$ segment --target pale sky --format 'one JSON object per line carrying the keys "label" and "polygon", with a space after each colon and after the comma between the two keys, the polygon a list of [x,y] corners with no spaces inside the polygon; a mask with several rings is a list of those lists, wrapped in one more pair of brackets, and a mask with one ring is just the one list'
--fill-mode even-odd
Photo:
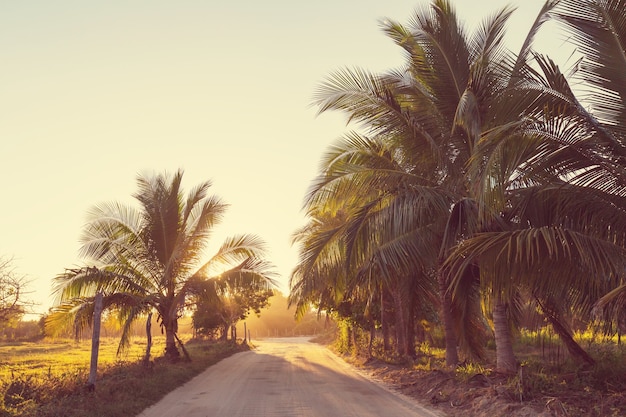
{"label": "pale sky", "polygon": [[[286,291],[289,274],[297,262],[297,251],[290,243],[292,233],[305,222],[301,203],[325,149],[347,130],[344,116],[333,112],[318,116],[310,105],[315,88],[332,71],[350,66],[380,72],[401,66],[404,54],[381,32],[378,21],[387,17],[407,24],[414,9],[425,0],[342,0],[136,1],[0,0],[0,152],[1,158],[0,257],[13,257],[15,269],[30,279],[30,298],[39,304],[36,310],[44,313],[51,304],[51,279],[65,269],[81,265],[78,242],[89,207],[102,202],[116,201],[133,204],[137,173],[185,170],[183,182],[186,191],[204,180],[213,180],[212,192],[231,205],[222,224],[217,227],[207,254],[212,254],[226,236],[241,233],[255,233],[267,241],[271,260],[282,276],[282,289]],[[520,5],[509,23],[510,42],[517,47],[542,5],[544,0],[490,1],[456,0],[457,13],[470,26],[506,4]]]}

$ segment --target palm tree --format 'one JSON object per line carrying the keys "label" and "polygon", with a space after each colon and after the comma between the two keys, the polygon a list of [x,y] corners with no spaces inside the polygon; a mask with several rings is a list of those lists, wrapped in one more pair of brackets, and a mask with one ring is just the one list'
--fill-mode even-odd
{"label": "palm tree", "polygon": [[[625,55],[626,23],[623,18],[624,1],[563,0],[554,6],[555,16],[569,27],[572,40],[583,55],[573,76],[583,82],[575,95],[566,77],[548,57],[535,56],[536,72],[527,67],[526,88],[542,91],[537,107],[525,109],[526,127],[514,135],[487,134],[480,140],[476,156],[491,163],[475,166],[474,177],[477,183],[493,183],[494,172],[499,172],[504,181],[499,189],[483,187],[479,200],[482,206],[500,207],[504,227],[472,236],[461,243],[448,260],[457,273],[472,264],[479,264],[483,275],[491,288],[510,293],[522,287],[529,289],[571,352],[589,363],[594,362],[572,339],[570,330],[556,312],[570,308],[587,318],[595,299],[612,288],[623,275],[624,268],[626,173],[625,98],[626,64]],[[463,280],[457,275],[454,280],[457,284]]]}
{"label": "palm tree", "polygon": [[206,194],[212,184],[208,181],[197,186],[185,197],[181,185],[183,172],[179,170],[171,177],[167,174],[137,177],[138,191],[134,196],[139,203],[139,209],[114,203],[97,206],[90,212],[90,219],[83,232],[81,253],[91,264],[80,269],[71,269],[55,277],[55,287],[60,299],[59,313],[69,313],[76,319],[85,318],[77,312],[87,309],[90,301],[96,293],[103,293],[106,299],[133,300],[116,304],[124,313],[126,328],[142,314],[154,310],[166,336],[165,357],[175,358],[181,355],[176,346],[179,319],[185,310],[190,295],[203,293],[211,284],[210,279],[225,274],[249,276],[272,283],[273,271],[263,259],[266,250],[261,239],[253,235],[242,235],[228,238],[208,261],[203,261],[203,252],[215,224],[220,221],[227,206],[219,198]]}
{"label": "palm tree", "polygon": [[[342,158],[326,158],[332,163],[314,184],[308,203],[318,204],[321,200],[347,194],[372,197],[364,202],[359,216],[353,216],[352,247],[371,249],[362,253],[370,258],[377,248],[384,247],[387,253],[382,268],[401,265],[406,270],[421,270],[426,275],[434,273],[439,283],[442,319],[446,336],[446,361],[450,366],[458,362],[457,346],[459,333],[469,347],[478,348],[467,336],[476,335],[482,324],[471,315],[476,309],[476,302],[460,303],[465,312],[460,316],[472,324],[471,331],[465,326],[453,323],[453,308],[448,281],[439,266],[457,243],[485,228],[494,226],[497,222],[500,207],[480,204],[478,200],[484,192],[481,187],[491,190],[502,188],[506,179],[489,170],[492,177],[478,183],[471,171],[489,161],[477,157],[476,150],[484,135],[513,135],[522,125],[525,108],[536,102],[537,92],[533,89],[517,92],[525,71],[533,36],[555,3],[549,1],[530,31],[519,55],[515,57],[506,51],[502,42],[505,24],[513,9],[506,8],[490,17],[471,37],[464,31],[449,1],[435,0],[429,9],[418,10],[408,27],[389,21],[383,22],[383,30],[408,54],[406,69],[376,76],[361,70],[345,70],[334,74],[320,87],[316,100],[321,112],[339,109],[367,130],[373,141],[385,141],[395,165],[363,165],[360,154],[348,151]],[[481,271],[467,270],[466,275],[473,280]]]}
{"label": "palm tree", "polygon": [[[417,37],[396,23],[384,23],[384,30],[409,53],[409,63],[406,70],[376,76],[361,70],[345,70],[332,75],[321,87],[316,98],[320,111],[341,110],[367,130],[373,139],[364,138],[365,149],[359,153],[347,149],[342,158],[326,159],[334,163],[314,186],[311,196],[342,195],[350,191],[351,195],[370,196],[369,200],[362,202],[362,211],[353,219],[354,225],[351,239],[355,248],[362,248],[359,259],[376,262],[382,276],[412,276],[401,271],[419,270],[426,271],[437,258],[440,245],[432,232],[442,229],[459,187],[451,182],[459,171],[459,165],[449,163],[452,139],[450,134],[459,97],[457,86],[466,84],[467,70],[467,55],[463,37],[456,27],[448,27],[447,36],[441,36],[442,45],[448,47],[451,56],[444,56],[443,51],[423,48]],[[457,363],[456,338],[453,332],[446,331],[448,363]],[[367,154],[369,147],[376,151],[375,141],[384,143],[387,149],[382,155],[388,155],[382,164]],[[416,15],[416,22],[426,21],[438,24],[437,18],[425,10]],[[433,8],[441,17],[450,11],[448,2],[435,2]],[[449,312],[449,298],[442,297],[443,313]],[[458,141],[462,141],[458,130],[451,135]],[[440,19],[454,26],[456,19]],[[432,221],[441,223],[441,228],[433,228]],[[378,256],[374,256],[378,248],[386,249]],[[446,321],[446,329],[451,330],[452,326]],[[344,167],[338,164],[342,159]]]}
{"label": "palm tree", "polygon": [[[384,308],[385,294],[392,295],[395,303],[397,345],[399,355],[414,355],[412,337],[407,337],[412,328],[409,324],[415,309],[413,290],[422,295],[422,299],[432,302],[433,276],[423,274],[417,279],[419,272],[411,270],[412,265],[402,253],[395,252],[400,248],[397,242],[405,242],[403,250],[410,250],[417,255],[425,251],[415,246],[426,241],[427,227],[422,230],[422,237],[415,227],[402,230],[391,227],[398,219],[393,214],[400,199],[393,201],[394,191],[407,185],[412,174],[401,166],[400,154],[393,149],[393,143],[382,138],[370,139],[354,133],[346,136],[324,156],[324,170],[315,181],[307,198],[307,205],[311,218],[310,224],[296,235],[296,239],[301,245],[301,261],[292,275],[290,300],[303,304],[310,300],[302,292],[307,290],[321,301],[325,298],[335,307],[341,302]],[[449,203],[440,201],[438,210],[445,210]],[[358,303],[355,297],[360,294],[369,294]],[[374,172],[386,172],[387,176],[374,176]],[[395,223],[400,229],[408,224]],[[379,227],[384,224],[390,227]]]}
{"label": "palm tree", "polygon": [[289,282],[290,292],[288,299],[289,306],[296,305],[295,317],[299,319],[304,316],[312,305],[323,311],[332,312],[340,304],[346,289],[347,272],[343,265],[345,261],[345,243],[341,236],[345,221],[343,213],[320,212],[316,213],[309,212],[309,223],[294,233],[292,242],[299,245],[300,255],[299,262],[291,273]]}

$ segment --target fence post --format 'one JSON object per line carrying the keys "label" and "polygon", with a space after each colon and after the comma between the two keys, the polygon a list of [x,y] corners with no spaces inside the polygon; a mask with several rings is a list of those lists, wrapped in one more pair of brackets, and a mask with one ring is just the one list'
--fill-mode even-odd
{"label": "fence post", "polygon": [[91,358],[90,371],[87,386],[89,391],[95,391],[98,358],[100,337],[101,319],[101,315],[103,307],[103,293],[96,293],[94,304],[93,323],[92,345],[91,354]]}

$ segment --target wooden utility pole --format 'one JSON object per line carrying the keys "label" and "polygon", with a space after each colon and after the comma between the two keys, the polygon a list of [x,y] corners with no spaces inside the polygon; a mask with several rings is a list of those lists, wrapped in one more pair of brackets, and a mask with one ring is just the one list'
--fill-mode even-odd
{"label": "wooden utility pole", "polygon": [[103,293],[97,293],[95,297],[94,303],[93,326],[91,358],[90,371],[87,386],[89,391],[95,391],[98,358],[100,337],[101,319],[101,315],[103,307]]}

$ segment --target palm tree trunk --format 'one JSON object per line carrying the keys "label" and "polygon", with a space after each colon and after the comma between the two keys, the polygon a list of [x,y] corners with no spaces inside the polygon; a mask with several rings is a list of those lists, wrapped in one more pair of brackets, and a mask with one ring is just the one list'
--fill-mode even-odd
{"label": "palm tree trunk", "polygon": [[406,349],[408,356],[414,359],[416,358],[415,337],[415,303],[411,300],[409,304],[407,319],[406,340]]}
{"label": "palm tree trunk", "polygon": [[398,289],[394,289],[393,294],[396,319],[395,323],[396,337],[397,341],[396,345],[396,350],[399,356],[403,357],[407,355],[406,346],[406,322],[404,309],[402,300],[402,296]]}
{"label": "palm tree trunk", "polygon": [[456,331],[455,333],[452,312],[452,305],[451,296],[448,290],[448,283],[441,271],[438,274],[438,280],[439,292],[441,303],[441,319],[443,323],[445,340],[445,350],[446,366],[453,367],[457,365],[459,361],[458,356]]}
{"label": "palm tree trunk", "polygon": [[147,342],[145,355],[143,361],[145,365],[149,364],[152,344],[151,326],[151,322],[152,312],[149,312],[147,317],[146,324],[146,332]]}
{"label": "palm tree trunk", "polygon": [[227,341],[228,339],[228,335],[229,325],[227,324],[223,324],[221,327],[221,332],[219,340],[223,341]]}
{"label": "palm tree trunk", "polygon": [[180,357],[180,353],[176,345],[177,320],[178,319],[169,319],[167,320],[163,319],[163,325],[165,329],[166,341],[165,353],[165,357],[171,359],[177,359]]}
{"label": "palm tree trunk", "polygon": [[506,312],[506,304],[502,300],[498,299],[493,310],[493,316],[495,336],[496,352],[496,368],[498,372],[507,373],[513,373],[516,371],[517,367],[512,345],[512,338]]}
{"label": "palm tree trunk", "polygon": [[368,347],[368,359],[372,359],[373,357],[373,345],[376,334],[375,325],[374,321],[372,320],[370,324],[369,340]]}
{"label": "palm tree trunk", "polygon": [[381,296],[380,294],[381,300],[381,326],[383,337],[383,348],[385,352],[389,352],[391,349],[389,329],[389,323],[387,311],[387,297],[385,297],[386,292],[383,288],[381,283]]}

